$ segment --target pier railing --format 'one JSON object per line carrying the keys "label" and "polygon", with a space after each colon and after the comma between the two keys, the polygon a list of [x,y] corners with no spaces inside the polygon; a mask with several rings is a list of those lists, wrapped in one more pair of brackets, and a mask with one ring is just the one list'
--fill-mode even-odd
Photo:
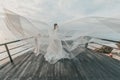
{"label": "pier railing", "polygon": [[[9,58],[10,62],[13,63],[13,58],[11,57],[17,55],[17,54],[25,51],[33,47],[31,46],[27,47],[23,50],[21,50],[13,54],[10,53],[11,50],[17,49],[21,47],[23,47],[27,45],[29,45],[29,43],[26,43],[18,45],[16,44],[16,46],[11,48],[7,45],[11,44],[16,43],[23,41],[30,39],[33,39],[33,37],[28,37],[30,38],[26,38],[17,40],[4,43],[0,44],[0,46],[4,46],[5,48],[5,50],[0,52],[0,54],[5,54],[7,51],[7,54],[8,56],[1,59],[0,60],[1,61],[2,61]],[[26,41],[26,42],[27,42],[28,41]]]}
{"label": "pier railing", "polygon": [[[15,45],[17,46],[10,48],[12,47],[7,46],[10,44],[17,43],[23,41],[30,39],[35,39],[32,37],[28,37],[30,38],[26,38],[17,40],[4,43],[0,44],[0,46],[4,46],[5,48],[5,50],[4,51],[0,51],[0,55],[3,54],[5,54],[7,51],[7,54],[8,56],[1,59],[0,60],[0,61],[4,61],[4,60],[9,58],[10,62],[13,63],[13,59],[12,56],[14,56],[18,54],[19,53],[21,53],[30,49],[31,48],[33,47],[31,46],[27,47],[22,50],[19,51],[14,53],[14,54],[9,53],[12,51],[10,50],[13,50],[23,47],[27,45],[29,45],[29,43],[19,44],[21,45]],[[105,41],[117,43],[120,43],[119,41],[108,40],[106,39],[96,38],[104,41]],[[92,42],[88,43],[84,46],[87,48],[88,47],[90,43],[94,43],[99,45],[103,45],[104,44],[100,44],[95,42]],[[26,42],[27,42],[28,41],[26,41]],[[94,47],[94,46],[93,45],[93,47]],[[116,47],[116,49],[117,49],[117,48]]]}

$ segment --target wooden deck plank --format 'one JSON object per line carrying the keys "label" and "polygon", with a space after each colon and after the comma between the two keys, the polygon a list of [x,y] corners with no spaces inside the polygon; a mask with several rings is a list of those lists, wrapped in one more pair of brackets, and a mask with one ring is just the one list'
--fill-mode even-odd
{"label": "wooden deck plank", "polygon": [[[85,50],[87,51],[81,53],[74,58],[72,59],[63,59],[59,60],[56,64],[51,64],[46,61],[45,60],[43,55],[40,55],[36,57],[34,54],[29,55],[25,55],[15,59],[16,63],[16,66],[11,65],[9,64],[2,68],[1,67],[0,74],[0,80],[119,80],[120,78],[120,61],[113,59],[104,55],[95,53],[89,50]],[[5,71],[8,67],[10,67],[9,70]],[[4,74],[1,73],[4,72]],[[21,58],[21,62],[20,60]]]}
{"label": "wooden deck plank", "polygon": [[[7,73],[5,69],[3,72],[5,71],[6,72],[2,75],[2,79],[5,78],[5,80],[8,79],[8,80],[12,77],[10,76],[14,76],[19,69],[19,68],[25,64],[26,61],[27,63],[27,59],[29,59],[32,54],[28,54],[30,55],[26,55],[26,57],[22,60],[21,61],[21,62],[17,64],[13,64],[11,70],[10,69]],[[9,67],[11,67],[10,65]]]}
{"label": "wooden deck plank", "polygon": [[8,73],[17,66],[19,66],[21,64],[22,66],[23,61],[29,56],[31,55],[27,55],[32,53],[28,53],[26,54],[25,54],[21,56],[20,56],[17,58],[15,58],[14,63],[14,64],[9,63],[11,62],[4,64],[7,66],[5,66],[1,69],[0,70],[0,77],[1,75],[0,79],[1,80],[1,78],[6,77],[4,76],[8,76],[6,74]]}

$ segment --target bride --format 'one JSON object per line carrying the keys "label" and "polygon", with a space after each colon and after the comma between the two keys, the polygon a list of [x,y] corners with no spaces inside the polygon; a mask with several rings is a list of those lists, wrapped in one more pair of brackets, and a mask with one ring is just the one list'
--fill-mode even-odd
{"label": "bride", "polygon": [[56,62],[62,58],[69,58],[69,54],[64,51],[62,45],[60,37],[59,39],[58,30],[58,25],[56,24],[54,24],[54,29],[49,32],[49,44],[47,50],[47,52],[44,57],[45,57],[46,61],[47,61],[52,64],[56,63]]}

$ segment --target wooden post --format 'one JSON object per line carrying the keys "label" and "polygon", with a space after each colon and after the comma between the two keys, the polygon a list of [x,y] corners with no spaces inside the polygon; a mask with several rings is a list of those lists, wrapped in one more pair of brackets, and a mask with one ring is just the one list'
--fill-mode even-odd
{"label": "wooden post", "polygon": [[10,52],[8,48],[7,44],[5,44],[5,47],[9,57],[11,63],[13,63],[13,60],[10,54]]}

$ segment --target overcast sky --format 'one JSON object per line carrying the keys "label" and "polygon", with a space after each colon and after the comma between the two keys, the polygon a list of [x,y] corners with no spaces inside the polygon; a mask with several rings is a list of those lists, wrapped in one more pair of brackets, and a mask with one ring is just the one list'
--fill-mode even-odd
{"label": "overcast sky", "polygon": [[43,21],[49,24],[55,23],[56,22],[61,23],[72,20],[82,18],[82,17],[95,16],[109,17],[120,18],[120,0],[2,0],[0,1],[1,5],[0,8],[0,12],[3,12],[2,8],[4,7],[26,17],[28,17],[34,19]]}
{"label": "overcast sky", "polygon": [[[10,10],[16,13],[25,17],[30,18],[36,20],[42,21],[49,24],[50,25],[52,25],[57,22],[59,24],[65,23],[65,22],[78,19],[85,17],[97,16],[98,17],[105,17],[120,18],[120,0],[0,0],[0,18],[1,20],[3,16],[2,16],[4,12],[3,8],[9,9]],[[9,40],[7,36],[5,35],[10,35],[6,30],[5,24],[0,20],[0,42],[7,40]],[[11,35],[10,38],[11,40]]]}

